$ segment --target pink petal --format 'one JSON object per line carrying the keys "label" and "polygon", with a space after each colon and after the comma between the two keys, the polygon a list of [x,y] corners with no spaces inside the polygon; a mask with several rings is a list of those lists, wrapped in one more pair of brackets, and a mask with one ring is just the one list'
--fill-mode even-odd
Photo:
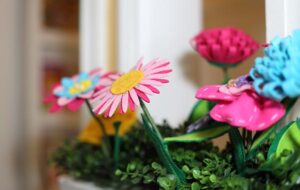
{"label": "pink petal", "polygon": [[139,83],[143,85],[159,86],[163,85],[164,84],[156,80],[150,79],[147,80],[147,79],[143,80]]}
{"label": "pink petal", "polygon": [[117,96],[112,104],[110,109],[109,114],[108,116],[111,117],[117,108],[120,102],[121,102],[122,96],[123,95],[118,95],[120,96]]}
{"label": "pink petal", "polygon": [[52,113],[56,112],[63,108],[64,107],[60,106],[56,103],[52,105],[49,111]]}
{"label": "pink petal", "polygon": [[73,98],[69,99],[64,97],[62,97],[58,98],[58,102],[57,100],[58,105],[63,106],[64,106],[73,101],[75,99]]}
{"label": "pink petal", "polygon": [[128,103],[129,99],[128,101],[129,96],[128,98],[128,92],[127,92],[123,94],[122,97],[122,111],[125,113],[127,111],[128,107]]}
{"label": "pink petal", "polygon": [[145,102],[150,103],[150,100],[146,94],[141,91],[140,91],[136,89],[137,90],[135,90],[138,96],[145,101]]}
{"label": "pink petal", "polygon": [[100,110],[100,109],[108,100],[113,98],[113,95],[111,93],[107,93],[103,99],[98,99],[96,98],[91,100],[90,102],[93,104],[97,102],[97,101],[101,101],[100,102],[99,104],[95,106],[94,110]]}
{"label": "pink petal", "polygon": [[100,109],[98,113],[98,114],[102,114],[103,113],[107,110],[109,109],[107,109],[110,105],[111,107],[111,105],[116,98],[116,96],[114,96],[111,98],[103,104],[103,105]]}
{"label": "pink petal", "polygon": [[43,102],[45,103],[49,103],[57,100],[59,98],[56,96],[51,94],[51,95],[44,97]]}
{"label": "pink petal", "polygon": [[153,74],[155,75],[151,75],[145,76],[143,80],[148,80],[153,79],[151,80],[160,79],[166,78],[169,76],[166,74]]}
{"label": "pink petal", "polygon": [[128,97],[129,107],[131,111],[134,111],[135,109],[135,105],[131,97],[129,95]]}
{"label": "pink petal", "polygon": [[145,68],[145,72],[150,71],[154,69],[166,66],[170,64],[171,63],[167,60],[157,60],[157,62],[153,64],[149,67],[146,69]]}
{"label": "pink petal", "polygon": [[163,79],[159,79],[155,78],[157,79],[153,79],[151,80],[157,81],[161,83],[169,83],[169,80]]}
{"label": "pink petal", "polygon": [[145,87],[150,89],[153,93],[159,94],[160,92],[158,89],[153,86],[144,84],[140,84],[140,86],[145,86]]}
{"label": "pink petal", "polygon": [[153,92],[148,88],[142,85],[139,85],[135,87],[134,88],[139,90],[150,95],[153,95]]}
{"label": "pink petal", "polygon": [[219,92],[226,94],[234,95],[238,95],[242,92],[246,90],[248,90],[252,89],[252,85],[248,84],[244,85],[238,88],[236,87],[227,87],[227,85],[223,85],[219,88]]}
{"label": "pink petal", "polygon": [[60,86],[58,86],[53,89],[53,93],[56,94],[62,91],[63,91],[63,87],[59,85]]}
{"label": "pink petal", "polygon": [[98,75],[100,75],[102,70],[101,68],[97,68],[89,72],[89,75],[92,77]]}
{"label": "pink petal", "polygon": [[220,122],[224,122],[228,123],[233,126],[245,128],[252,131],[258,131],[263,130],[269,127],[275,123],[285,114],[285,110],[282,104],[266,98],[259,96],[253,91],[244,91],[235,101],[229,102],[219,102],[210,112],[210,116],[215,120]]}
{"label": "pink petal", "polygon": [[211,101],[232,101],[236,99],[236,96],[231,95],[220,92],[219,91],[219,87],[220,89],[221,85],[206,85],[197,90],[196,97],[197,99],[201,99]]}
{"label": "pink petal", "polygon": [[134,91],[133,89],[129,91],[130,98],[131,98],[135,105],[139,106],[140,104],[137,94],[136,95],[135,89]]}
{"label": "pink petal", "polygon": [[150,61],[150,62],[145,65],[142,69],[144,71],[148,70],[152,65],[157,64],[157,61],[160,59],[157,58]]}
{"label": "pink petal", "polygon": [[85,101],[82,99],[77,99],[71,102],[67,105],[67,108],[72,111],[77,111],[82,105]]}
{"label": "pink petal", "polygon": [[173,71],[168,67],[158,67],[160,68],[156,68],[151,70],[148,70],[143,72],[147,75],[157,73],[164,71],[171,71],[169,72]]}

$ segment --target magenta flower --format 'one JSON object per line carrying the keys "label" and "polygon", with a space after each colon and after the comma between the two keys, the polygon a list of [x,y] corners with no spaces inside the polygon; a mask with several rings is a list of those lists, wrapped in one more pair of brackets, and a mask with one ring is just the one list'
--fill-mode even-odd
{"label": "magenta flower", "polygon": [[200,33],[194,37],[191,41],[193,48],[203,57],[208,61],[213,64],[223,67],[227,65],[234,65],[239,63],[243,61],[250,56],[256,52],[260,45],[252,38],[246,34],[242,31],[237,29],[228,27],[229,28],[218,28],[208,29]]}
{"label": "magenta flower", "polygon": [[67,107],[69,110],[74,111],[78,110],[84,102],[87,99],[91,98],[100,81],[100,69],[96,69],[88,73],[83,72],[70,78],[66,77],[61,80],[62,81],[54,86],[50,95],[44,98],[44,103],[53,103],[50,109],[50,112],[55,112],[59,110],[64,107]]}
{"label": "magenta flower", "polygon": [[205,86],[199,89],[196,94],[196,98],[201,99],[218,102],[209,113],[212,118],[217,121],[229,123],[232,126],[244,128],[251,131],[260,131],[266,129],[278,121],[285,114],[285,110],[284,106],[280,103],[266,98],[259,95],[253,90],[249,84],[244,84],[241,86],[231,86],[230,83],[226,85],[211,85]]}

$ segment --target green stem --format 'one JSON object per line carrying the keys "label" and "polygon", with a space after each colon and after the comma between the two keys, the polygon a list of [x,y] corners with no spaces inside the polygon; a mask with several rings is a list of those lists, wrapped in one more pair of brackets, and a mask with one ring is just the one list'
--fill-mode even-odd
{"label": "green stem", "polygon": [[177,187],[179,190],[181,186],[182,188],[186,183],[185,175],[184,174],[175,163],[172,159],[168,149],[168,146],[164,143],[163,139],[152,118],[144,103],[140,99],[142,109],[143,109],[144,114],[141,114],[143,121],[144,125],[143,126],[151,140],[157,152],[157,153],[167,170],[169,172],[175,176],[177,183]]}
{"label": "green stem", "polygon": [[229,132],[229,135],[232,147],[233,147],[233,152],[235,164],[236,168],[238,173],[241,173],[245,167],[245,156],[244,145],[243,140],[238,129],[234,127],[232,127]]}
{"label": "green stem", "polygon": [[163,140],[163,139],[155,123],[153,118],[151,116],[146,106],[142,100],[140,99],[139,99],[141,106],[142,109],[146,117],[150,123],[153,129],[159,137],[162,142]]}
{"label": "green stem", "polygon": [[230,77],[229,76],[228,69],[229,68],[225,67],[224,66],[223,71],[224,83],[227,83],[229,81]]}
{"label": "green stem", "polygon": [[95,119],[99,126],[102,132],[103,136],[102,143],[102,147],[104,155],[108,158],[110,157],[110,152],[111,148],[108,136],[106,131],[105,126],[103,123],[93,111],[92,107],[88,100],[85,100],[85,102],[87,106],[90,113],[94,119]]}
{"label": "green stem", "polygon": [[114,136],[114,168],[115,170],[118,169],[120,156],[120,145],[121,143],[119,134],[119,130],[121,123],[122,122],[114,122],[115,135]]}
{"label": "green stem", "polygon": [[252,144],[252,132],[250,131],[246,131],[246,138],[247,144],[246,148],[248,151],[251,146]]}

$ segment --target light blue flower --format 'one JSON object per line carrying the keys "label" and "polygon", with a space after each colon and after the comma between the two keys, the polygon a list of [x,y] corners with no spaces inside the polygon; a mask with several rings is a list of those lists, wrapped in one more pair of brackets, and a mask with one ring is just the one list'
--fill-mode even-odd
{"label": "light blue flower", "polygon": [[99,81],[100,77],[99,75],[90,76],[88,73],[83,72],[78,75],[74,77],[68,78],[70,77],[65,77],[61,79],[61,85],[62,89],[58,91],[55,92],[55,95],[60,97],[64,97],[70,99],[77,97],[81,95],[86,94],[95,89]]}
{"label": "light blue flower", "polygon": [[271,41],[270,45],[264,50],[265,56],[256,58],[255,63],[253,67],[250,72],[250,75],[253,79],[253,86],[257,93],[261,95],[275,100],[280,101],[287,97],[294,98],[300,96],[300,30],[295,30],[292,35],[285,38],[281,38],[277,37]]}

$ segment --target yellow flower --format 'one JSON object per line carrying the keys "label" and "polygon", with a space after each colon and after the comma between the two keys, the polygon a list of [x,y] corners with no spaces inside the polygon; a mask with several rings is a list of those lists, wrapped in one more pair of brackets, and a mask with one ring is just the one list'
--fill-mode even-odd
{"label": "yellow flower", "polygon": [[[103,123],[105,127],[106,131],[108,135],[112,136],[115,134],[114,123],[117,122],[121,122],[121,124],[119,130],[119,135],[122,136],[128,132],[129,132],[132,127],[135,123],[137,119],[136,114],[136,112],[133,112],[129,110],[124,114],[115,113],[112,118],[106,118],[102,115],[97,116]],[[91,118],[87,126],[80,132],[79,137],[79,141],[83,142],[97,145],[101,144],[101,140],[103,135],[101,130],[97,122],[92,118]]]}

